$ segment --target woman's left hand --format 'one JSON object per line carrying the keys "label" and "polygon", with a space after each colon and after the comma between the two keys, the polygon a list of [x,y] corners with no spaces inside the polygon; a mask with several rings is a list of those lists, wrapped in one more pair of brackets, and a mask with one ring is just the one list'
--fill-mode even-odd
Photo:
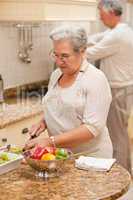
{"label": "woman's left hand", "polygon": [[27,142],[25,145],[24,150],[28,150],[32,149],[36,146],[39,145],[37,146],[46,147],[51,146],[50,143],[50,142],[49,138],[44,138],[40,137],[42,138],[37,138],[29,140]]}

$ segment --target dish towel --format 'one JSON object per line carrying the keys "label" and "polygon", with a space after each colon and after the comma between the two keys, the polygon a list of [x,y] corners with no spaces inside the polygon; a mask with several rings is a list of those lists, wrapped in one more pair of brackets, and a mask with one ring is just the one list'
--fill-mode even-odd
{"label": "dish towel", "polygon": [[90,169],[94,169],[98,171],[109,171],[114,163],[116,162],[116,159],[111,159],[97,158],[84,156],[80,156],[79,158],[75,160],[75,167],[79,168],[80,169],[88,170]]}

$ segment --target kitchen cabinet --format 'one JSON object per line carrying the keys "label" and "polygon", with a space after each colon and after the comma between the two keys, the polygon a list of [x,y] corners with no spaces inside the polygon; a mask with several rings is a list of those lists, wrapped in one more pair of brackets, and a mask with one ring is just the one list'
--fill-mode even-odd
{"label": "kitchen cabinet", "polygon": [[77,1],[71,0],[73,1],[67,0],[69,1],[56,1],[52,3],[47,2],[45,5],[45,9],[44,14],[45,12],[45,19],[50,20],[85,20],[96,20],[96,14],[97,6],[96,1],[92,0],[88,1]]}
{"label": "kitchen cabinet", "polygon": [[43,19],[43,5],[42,1],[31,1],[13,0],[4,0],[0,1],[0,21],[20,21],[39,20]]}
{"label": "kitchen cabinet", "polygon": [[94,20],[96,19],[97,1],[95,0],[1,0],[0,3],[0,20],[7,21],[33,21],[54,20],[86,20],[91,19],[89,20]]}
{"label": "kitchen cabinet", "polygon": [[[14,144],[21,145],[25,144],[25,143],[29,137],[28,133],[22,134],[22,130],[25,128],[29,128],[34,124],[36,123],[41,119],[42,115],[42,114],[38,115],[37,115],[33,117],[31,117],[27,119],[26,119],[20,121],[7,126],[4,128],[0,129],[0,145],[10,144]],[[7,142],[2,141],[3,139],[6,140],[7,138]],[[44,136],[42,132],[42,136],[40,137]],[[46,132],[45,135],[47,135]]]}

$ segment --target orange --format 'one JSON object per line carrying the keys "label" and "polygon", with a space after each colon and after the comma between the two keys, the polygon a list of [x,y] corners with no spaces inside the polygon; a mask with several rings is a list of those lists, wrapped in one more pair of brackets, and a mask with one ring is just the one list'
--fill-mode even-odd
{"label": "orange", "polygon": [[55,160],[55,155],[54,155],[50,153],[45,153],[47,154],[43,154],[41,158],[41,160]]}

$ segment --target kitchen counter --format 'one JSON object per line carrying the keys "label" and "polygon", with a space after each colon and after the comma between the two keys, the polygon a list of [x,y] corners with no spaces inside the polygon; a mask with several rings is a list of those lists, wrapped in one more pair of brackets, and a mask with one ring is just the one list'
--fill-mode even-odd
{"label": "kitchen counter", "polygon": [[126,192],[130,184],[131,178],[128,172],[123,168],[119,165],[115,164],[109,172],[97,172],[93,170],[88,171],[76,169],[73,165],[73,163],[68,163],[66,167],[65,171],[62,176],[45,180],[40,180],[35,177],[35,172],[30,167],[26,165],[22,165],[17,169],[6,174],[0,175],[0,200],[8,200],[6,199],[15,200],[35,200],[33,199],[40,200],[109,200],[117,198]]}
{"label": "kitchen counter", "polygon": [[36,115],[42,113],[42,106],[41,102],[37,101],[39,102],[28,101],[24,101],[22,102],[18,102],[15,104],[10,104],[12,105],[5,104],[3,107],[2,113],[1,111],[0,114],[0,129],[4,128],[9,125],[24,119],[35,116]]}

